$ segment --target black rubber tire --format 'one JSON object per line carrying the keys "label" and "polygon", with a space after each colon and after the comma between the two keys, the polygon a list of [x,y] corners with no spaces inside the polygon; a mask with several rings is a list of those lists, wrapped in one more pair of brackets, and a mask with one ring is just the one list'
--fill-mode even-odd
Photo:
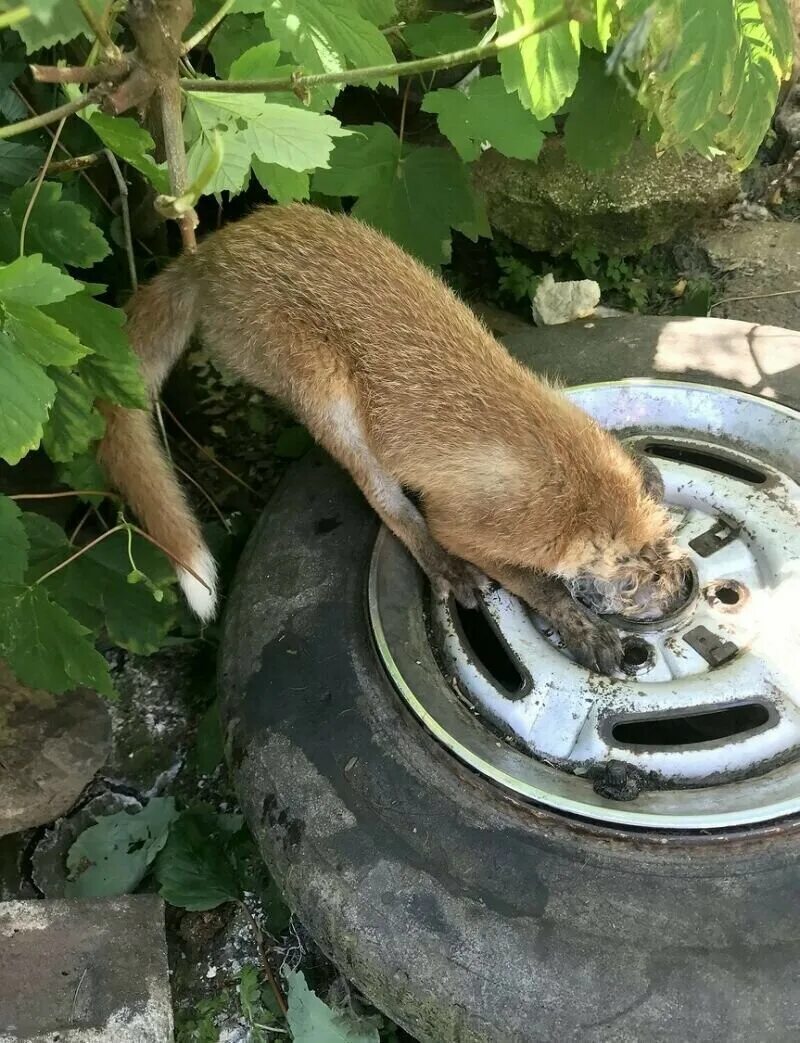
{"label": "black rubber tire", "polygon": [[529,1041],[794,1040],[800,1031],[800,823],[796,818],[755,830],[686,836],[609,829],[517,802],[446,754],[406,710],[385,675],[373,647],[365,614],[366,571],[378,523],[346,475],[319,453],[310,454],[290,472],[265,512],[243,557],[225,620],[221,681],[236,784],[246,817],[290,904],[327,954],[373,1003],[425,1043],[521,1043]]}

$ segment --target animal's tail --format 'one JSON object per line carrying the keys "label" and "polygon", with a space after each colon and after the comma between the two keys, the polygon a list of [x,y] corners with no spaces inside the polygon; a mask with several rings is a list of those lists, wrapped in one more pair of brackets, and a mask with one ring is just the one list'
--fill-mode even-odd
{"label": "animal's tail", "polygon": [[[173,556],[180,584],[192,610],[204,621],[213,618],[216,610],[216,566],[196,520],[161,445],[151,412],[102,404],[107,426],[97,455],[110,480],[130,506],[148,533]],[[196,325],[199,292],[187,263],[179,261],[136,292],[128,307],[128,331],[133,349],[140,359],[142,373],[152,400],[156,400],[163,382],[185,349]]]}

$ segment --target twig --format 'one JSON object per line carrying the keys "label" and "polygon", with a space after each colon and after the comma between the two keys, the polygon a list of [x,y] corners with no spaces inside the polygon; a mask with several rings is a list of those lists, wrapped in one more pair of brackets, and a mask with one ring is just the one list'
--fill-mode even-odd
{"label": "twig", "polygon": [[[175,198],[185,194],[187,182],[187,167],[182,118],[182,96],[177,80],[160,85],[159,94],[165,152],[170,181],[171,193]],[[195,232],[198,222],[196,212],[192,208],[178,219],[184,250],[191,253],[195,252],[197,248]]]}
{"label": "twig", "polygon": [[185,55],[200,43],[213,32],[226,16],[233,5],[234,0],[225,0],[215,14],[194,34],[182,44],[181,53]]}
{"label": "twig", "polygon": [[74,994],[71,1008],[70,1019],[70,1023],[74,1022],[76,1007],[79,993],[81,989],[89,968],[87,966],[84,970],[79,981]]}
{"label": "twig", "polygon": [[[454,12],[468,21],[476,21],[495,16],[496,12],[494,8],[489,7],[473,12]],[[385,35],[389,35],[402,32],[410,23],[405,21],[384,28],[380,31]]]}
{"label": "twig", "polygon": [[50,111],[0,128],[0,140],[14,137],[32,130],[38,129],[63,119],[99,101],[105,93],[105,89],[97,87],[78,98]]}
{"label": "twig", "polygon": [[78,535],[86,522],[92,514],[93,507],[90,505],[84,513],[71,534],[69,538],[69,543],[73,546]]}
{"label": "twig", "polygon": [[218,517],[226,531],[230,534],[231,528],[230,524],[209,492],[188,472],[173,462],[173,468],[178,472],[197,489],[206,500],[214,511]]}
{"label": "twig", "polygon": [[67,558],[44,574],[35,581],[34,585],[40,584],[66,567],[78,558],[82,556],[98,544],[117,532],[121,531],[127,528],[126,523],[121,523],[108,530],[97,537],[89,543],[80,548]]}
{"label": "twig", "polygon": [[244,901],[239,901],[240,905],[248,917],[253,928],[259,953],[266,977],[274,994],[278,1006],[284,1016],[288,1013],[286,1001],[279,983],[276,978],[269,962],[266,952],[262,930],[252,912]]}
{"label": "twig", "polygon": [[56,499],[60,498],[75,497],[100,496],[98,497],[120,500],[119,496],[112,492],[100,490],[82,490],[69,490],[45,493],[31,493],[11,494],[8,498],[15,501]]}
{"label": "twig", "polygon": [[408,99],[410,88],[412,81],[410,77],[406,82],[403,95],[400,118],[398,133],[399,146],[398,155],[398,165],[400,161],[399,157],[401,152],[404,138]]}
{"label": "twig", "polygon": [[559,11],[496,37],[489,43],[426,58],[383,65],[309,75],[294,73],[290,76],[259,81],[223,81],[211,79],[179,80],[180,86],[187,91],[247,93],[261,93],[290,90],[299,93],[316,86],[332,83],[347,84],[396,76],[406,76],[480,61],[521,43],[530,37],[544,32],[568,20],[581,20],[581,12],[575,11],[568,5]]}
{"label": "twig", "polygon": [[171,552],[160,542],[145,531],[129,522],[126,526],[158,549],[170,559],[174,564],[190,574],[194,578],[210,593],[211,589],[208,583],[193,569],[187,564]]}
{"label": "twig", "polygon": [[57,145],[61,133],[63,129],[66,117],[60,120],[44,163],[38,175],[24,214],[20,229],[19,246],[19,257],[24,256],[25,237],[29,219]]}
{"label": "twig", "polygon": [[251,487],[248,483],[226,467],[211,453],[197,441],[178,419],[165,403],[161,402],[162,407],[172,421],[190,442],[205,456],[230,478],[256,497],[261,498],[256,490]]}
{"label": "twig", "polygon": [[119,49],[112,39],[103,19],[97,17],[87,0],[76,0],[77,5],[81,11],[85,20],[107,56],[113,60],[119,57],[120,53]]}
{"label": "twig", "polygon": [[31,12],[30,8],[26,5],[22,5],[0,14],[0,30],[10,27],[30,16]]}
{"label": "twig", "polygon": [[787,290],[752,294],[724,298],[711,304],[706,312],[709,316],[713,310],[725,304],[749,300],[769,298],[800,293],[800,288]]}
{"label": "twig", "polygon": [[131,227],[127,184],[123,176],[116,157],[112,151],[107,148],[103,150],[114,174],[118,186],[123,227],[123,232],[132,290],[135,292],[138,288],[138,280],[136,268]]}
{"label": "twig", "polygon": [[96,164],[101,159],[102,152],[88,154],[54,162],[49,165],[49,174],[54,175],[62,173],[81,172]]}
{"label": "twig", "polygon": [[81,84],[114,83],[120,81],[130,72],[131,66],[130,57],[123,56],[117,60],[90,65],[76,66],[54,66],[31,64],[29,67],[35,81],[46,83],[70,83]]}

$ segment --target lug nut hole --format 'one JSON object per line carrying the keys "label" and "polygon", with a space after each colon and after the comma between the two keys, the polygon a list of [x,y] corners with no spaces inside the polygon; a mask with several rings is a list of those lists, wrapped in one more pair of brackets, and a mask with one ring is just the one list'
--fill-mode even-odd
{"label": "lug nut hole", "polygon": [[747,589],[736,580],[722,580],[710,585],[705,592],[709,601],[719,609],[727,611],[734,611],[741,607],[747,598]]}
{"label": "lug nut hole", "polygon": [[644,640],[637,638],[630,638],[623,643],[622,667],[627,674],[635,674],[652,662],[652,651],[649,645]]}

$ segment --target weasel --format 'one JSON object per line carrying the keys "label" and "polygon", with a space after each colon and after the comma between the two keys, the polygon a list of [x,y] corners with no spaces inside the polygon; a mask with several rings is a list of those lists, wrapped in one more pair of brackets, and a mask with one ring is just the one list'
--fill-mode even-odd
{"label": "weasel", "polygon": [[[502,585],[552,624],[577,661],[609,674],[619,667],[622,646],[615,629],[574,600],[573,592],[594,612],[635,613],[666,610],[683,585],[685,563],[674,542],[657,471],[649,461],[635,460],[616,439],[553,387],[516,362],[441,279],[367,224],[307,205],[267,206],[207,237],[195,254],[182,255],[134,295],[128,307],[128,332],[153,400],[194,332],[230,371],[281,401],[350,474],[381,519],[405,545],[441,595],[450,592],[466,606],[475,605],[480,573]],[[150,413],[101,404],[107,423],[98,456],[108,476],[148,530],[175,557],[180,585],[200,620],[211,620],[217,608],[215,564],[177,479],[162,450]]]}

